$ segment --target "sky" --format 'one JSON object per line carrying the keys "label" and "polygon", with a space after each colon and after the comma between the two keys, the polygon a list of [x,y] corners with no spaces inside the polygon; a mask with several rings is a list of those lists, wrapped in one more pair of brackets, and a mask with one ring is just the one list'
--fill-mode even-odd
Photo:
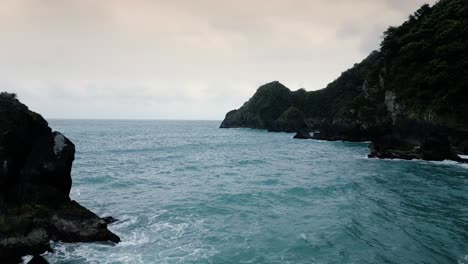
{"label": "sky", "polygon": [[21,101],[46,118],[143,119],[222,120],[227,111],[238,108],[251,97],[260,85],[277,80],[291,89],[319,90],[337,78],[341,73],[366,57],[371,51],[379,48],[383,32],[391,25],[398,26],[423,3],[435,4],[434,0],[190,0],[0,0],[0,90],[16,93]]}

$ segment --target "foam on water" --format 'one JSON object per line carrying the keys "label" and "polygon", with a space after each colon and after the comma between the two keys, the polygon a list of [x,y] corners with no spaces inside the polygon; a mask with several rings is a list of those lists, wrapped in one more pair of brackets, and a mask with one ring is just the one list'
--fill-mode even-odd
{"label": "foam on water", "polygon": [[26,264],[32,260],[33,256],[30,255],[22,257],[22,264]]}
{"label": "foam on water", "polygon": [[110,215],[120,220],[108,227],[122,238],[122,242],[114,246],[103,243],[52,243],[55,253],[44,256],[52,263],[326,263],[467,263],[468,183],[468,165],[449,161],[438,162],[367,159],[367,144],[291,139],[291,134],[276,133],[247,129],[218,129],[219,122],[125,121],[89,121],[51,120],[52,128],[62,132],[76,144],[77,154],[73,169],[73,182],[72,197],[101,216]]}

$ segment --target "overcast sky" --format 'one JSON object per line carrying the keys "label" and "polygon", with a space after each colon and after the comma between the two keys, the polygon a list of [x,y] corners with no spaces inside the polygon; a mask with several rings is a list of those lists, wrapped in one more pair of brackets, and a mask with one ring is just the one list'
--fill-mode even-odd
{"label": "overcast sky", "polygon": [[390,25],[399,25],[423,3],[434,4],[434,0],[195,0],[0,0],[0,90],[15,92],[24,103],[47,118],[193,119],[222,119],[227,111],[238,107],[251,96],[260,85],[277,79],[293,90],[304,88],[308,90],[321,89],[355,63],[360,61],[379,45],[383,31]]}

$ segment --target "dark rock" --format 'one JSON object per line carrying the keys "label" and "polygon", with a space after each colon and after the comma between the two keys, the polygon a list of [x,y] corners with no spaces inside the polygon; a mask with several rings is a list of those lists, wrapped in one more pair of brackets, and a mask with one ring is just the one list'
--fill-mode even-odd
{"label": "dark rock", "polygon": [[[48,251],[52,251],[49,244],[49,240],[45,229],[41,228],[36,228],[32,226],[25,227],[21,226],[21,216],[16,216],[15,219],[11,219],[7,224],[11,224],[11,230],[7,233],[0,234],[0,263],[17,263],[21,256],[28,255],[41,254]],[[3,229],[2,232],[6,232]]]}
{"label": "dark rock", "polygon": [[33,145],[27,157],[20,174],[22,178],[22,199],[26,201],[31,201],[53,203],[67,201],[69,200],[68,196],[72,185],[72,180],[70,176],[72,165],[74,159],[75,147],[73,143],[59,132],[52,133],[39,137]]}
{"label": "dark rock", "polygon": [[103,217],[102,220],[103,220],[107,223],[105,224],[111,224],[116,222],[120,220],[113,218],[115,217],[109,216],[106,217]]}
{"label": "dark rock", "polygon": [[430,134],[420,138],[401,137],[396,134],[385,135],[374,140],[369,146],[370,150],[369,158],[392,159],[398,159],[411,160],[415,159],[439,161],[446,160],[463,161],[452,149],[447,135],[440,133],[430,133]]}
{"label": "dark rock", "polygon": [[458,154],[463,155],[468,155],[468,129],[455,129],[452,134],[451,132],[450,141],[452,145],[453,145]]}
{"label": "dark rock", "polygon": [[[239,109],[228,113],[220,127],[244,127],[262,129],[277,132],[291,132],[299,130],[291,118],[284,118],[283,114],[290,108],[295,108],[294,113],[304,113],[303,121],[307,124],[306,131],[320,131],[313,134],[314,139],[337,141],[374,141],[372,156],[389,157],[397,156],[408,159],[417,158],[439,160],[452,156],[452,152],[468,155],[468,112],[466,63],[468,59],[468,38],[459,38],[468,35],[468,27],[462,27],[468,23],[466,12],[466,0],[440,1],[432,6],[424,5],[410,17],[408,21],[397,27],[390,27],[385,33],[379,51],[374,51],[365,59],[344,72],[335,80],[320,90],[309,91],[301,90],[294,92],[276,82],[264,85]],[[442,137],[438,135],[431,136],[426,134],[425,127],[420,122],[443,127]],[[446,32],[448,22],[457,26],[450,27],[450,33],[441,42],[439,34],[418,34],[422,32]],[[380,138],[390,135],[394,138],[390,145]],[[392,134],[394,130],[400,130],[397,135]],[[449,145],[445,144],[448,136]],[[445,52],[433,52],[441,50]]]}
{"label": "dark rock", "polygon": [[363,130],[359,127],[342,126],[336,125],[324,125],[313,134],[313,139],[321,140],[334,141],[341,141],[360,142],[369,141],[370,137],[371,137],[369,131]]}
{"label": "dark rock", "polygon": [[106,221],[102,219],[87,209],[83,207],[73,200],[69,202],[65,203],[58,207],[52,216],[51,222],[47,227],[50,232],[50,236],[53,240],[57,240],[65,242],[83,242],[106,241],[110,241],[116,243],[120,242],[120,238],[108,230]]}
{"label": "dark rock", "polygon": [[259,87],[254,96],[239,109],[228,112],[220,127],[221,128],[233,128],[244,127],[262,129],[273,129],[273,124],[278,118],[283,113],[292,105],[293,98],[291,96],[291,91],[277,80]]}
{"label": "dark rock", "polygon": [[75,147],[72,142],[59,132],[52,132],[47,123],[41,116],[31,111],[17,100],[15,96],[7,93],[0,93],[0,100],[0,263],[16,261],[23,255],[37,255],[50,250],[49,240],[69,242],[120,241],[119,237],[108,230],[106,221],[100,218],[90,211],[69,198],[72,183],[71,172],[75,151]]}
{"label": "dark rock", "polygon": [[43,257],[39,255],[35,255],[27,264],[48,264],[48,263]]}
{"label": "dark rock", "polygon": [[298,131],[307,130],[307,125],[305,121],[305,116],[303,112],[297,108],[293,106],[291,106],[284,112],[273,122],[272,127],[268,131],[275,132],[287,132],[289,133]]}
{"label": "dark rock", "polygon": [[312,139],[312,137],[308,131],[301,131],[297,132],[295,136],[292,138],[297,139]]}

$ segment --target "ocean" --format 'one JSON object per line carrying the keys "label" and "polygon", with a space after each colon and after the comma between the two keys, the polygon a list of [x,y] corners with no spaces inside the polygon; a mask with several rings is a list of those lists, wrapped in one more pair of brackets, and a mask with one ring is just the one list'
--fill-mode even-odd
{"label": "ocean", "polygon": [[277,133],[248,129],[219,129],[219,121],[153,121],[49,120],[50,127],[63,133],[75,143],[77,151],[72,173],[73,183],[71,197],[100,216],[112,216],[120,220],[110,227],[123,241],[115,246],[104,243],[52,243],[55,253],[47,253],[44,257],[52,263],[360,263],[468,263],[468,166],[450,162],[379,160],[365,158],[368,152],[367,144],[292,139],[293,134]]}

